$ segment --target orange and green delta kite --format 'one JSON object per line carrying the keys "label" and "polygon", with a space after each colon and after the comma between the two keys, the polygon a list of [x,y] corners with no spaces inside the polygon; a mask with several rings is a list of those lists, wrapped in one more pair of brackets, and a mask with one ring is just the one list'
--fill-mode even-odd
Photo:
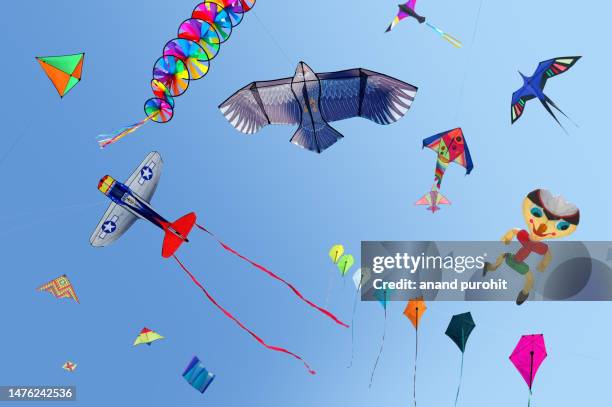
{"label": "orange and green delta kite", "polygon": [[55,56],[35,57],[57,90],[61,98],[67,93],[81,80],[83,60],[84,60],[84,53],[78,53],[78,54]]}

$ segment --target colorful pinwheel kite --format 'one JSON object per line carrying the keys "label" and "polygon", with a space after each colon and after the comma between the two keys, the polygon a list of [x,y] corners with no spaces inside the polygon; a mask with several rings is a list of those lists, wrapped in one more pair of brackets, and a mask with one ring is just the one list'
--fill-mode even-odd
{"label": "colorful pinwheel kite", "polygon": [[516,346],[509,358],[524,379],[529,388],[529,394],[528,407],[530,404],[532,392],[533,381],[540,366],[547,356],[546,347],[544,342],[544,338],[542,334],[533,334],[531,335],[523,335]]}
{"label": "colorful pinwheel kite", "polygon": [[177,37],[166,44],[163,49],[163,55],[156,62],[153,69],[153,77],[151,85],[154,96],[146,101],[144,107],[146,116],[143,120],[119,130],[109,135],[100,135],[99,146],[103,148],[118,141],[122,138],[136,130],[150,120],[159,123],[166,123],[172,119],[174,107],[174,98],[183,94],[189,85],[190,81],[200,79],[208,73],[209,63],[219,52],[220,45],[229,39],[233,28],[241,22],[244,14],[254,6],[256,0],[211,0],[198,4],[193,11],[190,19],[185,20],[179,27]]}

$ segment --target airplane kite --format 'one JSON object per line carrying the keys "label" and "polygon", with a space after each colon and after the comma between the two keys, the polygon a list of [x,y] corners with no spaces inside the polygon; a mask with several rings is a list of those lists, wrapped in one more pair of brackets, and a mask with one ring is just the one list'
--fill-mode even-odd
{"label": "airplane kite", "polygon": [[391,31],[400,21],[406,18],[411,17],[413,18],[421,24],[425,23],[429,27],[435,32],[452,45],[457,48],[460,48],[462,46],[461,42],[452,36],[430,23],[426,22],[426,18],[417,14],[415,9],[417,0],[410,0],[403,4],[398,5],[399,10],[396,16],[388,27],[386,31],[387,32]]}
{"label": "airplane kite", "polygon": [[455,343],[462,353],[461,358],[461,363],[459,383],[457,390],[455,401],[455,406],[457,405],[461,384],[462,378],[465,347],[468,339],[475,326],[472,316],[470,312],[459,314],[453,316],[450,321],[445,334]]}
{"label": "airplane kite", "polygon": [[163,339],[165,338],[156,332],[144,327],[140,332],[140,333],[137,337],[133,345],[134,346],[141,344],[151,345],[151,343],[157,340]]}
{"label": "airplane kite", "polygon": [[208,371],[198,357],[194,356],[190,363],[186,368],[182,375],[189,384],[201,393],[204,393],[215,377],[213,373]]}
{"label": "airplane kite", "polygon": [[403,313],[411,322],[415,329],[415,359],[413,379],[413,396],[414,406],[416,407],[416,380],[417,370],[418,348],[418,331],[420,319],[427,309],[425,302],[422,297],[417,297],[419,298],[410,299],[407,304]]}
{"label": "airplane kite", "polygon": [[527,101],[537,98],[548,112],[567,134],[567,132],[553,112],[550,107],[551,106],[558,111],[569,120],[571,120],[549,97],[545,95],[543,91],[546,84],[547,80],[563,73],[570,69],[581,57],[579,56],[564,57],[554,58],[546,61],[540,62],[532,76],[528,77],[519,72],[523,80],[523,84],[521,88],[513,93],[511,104],[511,124],[513,124],[522,116]]}
{"label": "airplane kite", "polygon": [[52,294],[57,298],[70,298],[74,299],[79,304],[79,300],[74,289],[72,284],[65,274],[37,288],[38,291],[46,291]]}
{"label": "airplane kite", "polygon": [[177,37],[168,42],[163,49],[163,54],[154,65],[151,86],[154,97],[147,100],[144,105],[145,118],[138,122],[120,129],[108,135],[100,135],[99,146],[103,148],[118,141],[122,138],[135,131],[149,121],[160,123],[166,123],[172,119],[175,105],[174,98],[183,94],[187,89],[191,81],[201,79],[208,73],[210,61],[218,54],[221,44],[228,40],[234,28],[242,21],[243,15],[254,6],[256,0],[213,0],[202,2],[195,7],[190,18],[182,22],[178,30]]}
{"label": "airplane kite", "polygon": [[381,125],[386,125],[397,121],[409,110],[417,91],[417,87],[383,74],[359,68],[335,72],[316,73],[303,62],[299,62],[293,77],[267,81],[252,82],[235,93],[219,106],[220,110],[233,127],[242,133],[251,134],[270,124],[300,125],[289,142],[319,154],[344,136],[328,124],[328,123],[356,117],[362,117]]}
{"label": "airplane kite", "polygon": [[69,372],[73,372],[76,369],[77,365],[77,364],[70,361],[66,361],[62,366],[63,369],[69,371]]}
{"label": "airplane kite", "polygon": [[417,201],[415,205],[430,205],[426,208],[433,213],[440,209],[439,205],[450,204],[450,201],[444,196],[440,192],[441,183],[446,169],[452,161],[466,168],[466,175],[470,173],[473,168],[473,164],[470,153],[461,128],[456,128],[451,130],[440,133],[423,140],[423,148],[428,147],[437,153],[437,157],[434,182],[430,191]]}
{"label": "airplane kite", "polygon": [[134,223],[138,219],[146,220],[164,231],[164,237],[162,248],[162,257],[167,258],[172,257],[191,279],[203,292],[210,302],[241,328],[246,331],[263,346],[268,349],[287,354],[303,362],[306,367],[311,374],[315,373],[301,357],[285,349],[269,345],[218,303],[178,258],[175,253],[183,243],[188,242],[188,236],[194,226],[214,238],[222,248],[245,261],[274,279],[283,283],[298,297],[303,301],[340,325],[348,328],[348,326],[327,310],[317,305],[306,298],[291,284],[263,266],[242,255],[218,239],[206,228],[196,223],[196,215],[193,211],[174,222],[168,221],[152,208],[150,203],[159,181],[163,164],[160,154],[156,152],[150,152],[124,184],[107,175],[103,176],[98,185],[98,189],[112,201],[90,238],[91,245],[95,247],[102,247],[107,246],[115,241],[125,233]]}
{"label": "airplane kite", "polygon": [[82,70],[85,53],[78,53],[78,54],[55,56],[36,57],[36,59],[51,81],[61,98],[66,94],[81,80]]}
{"label": "airplane kite", "polygon": [[524,379],[529,388],[529,398],[528,405],[530,405],[532,391],[533,381],[540,366],[547,356],[546,348],[543,335],[541,334],[534,334],[530,335],[523,335],[516,346],[509,358]]}

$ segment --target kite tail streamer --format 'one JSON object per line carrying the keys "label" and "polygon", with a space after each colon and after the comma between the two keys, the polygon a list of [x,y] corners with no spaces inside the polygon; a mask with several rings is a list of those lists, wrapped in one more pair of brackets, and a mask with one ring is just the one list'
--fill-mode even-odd
{"label": "kite tail streamer", "polygon": [[102,149],[111,144],[115,143],[124,137],[131,133],[135,131],[159,113],[157,112],[153,114],[148,116],[144,119],[139,122],[123,128],[115,132],[108,135],[101,135],[97,137],[105,137],[98,141],[100,148]]}
{"label": "kite tail streamer", "polygon": [[239,327],[247,332],[259,343],[266,348],[274,351],[284,353],[294,357],[302,362],[310,374],[316,374],[316,372],[298,355],[286,349],[268,344],[261,338],[248,328],[228,311],[221,306],[208,292],[205,288],[195,277],[182,263],[174,254],[173,257],[184,271],[186,272],[191,279],[204,293],[207,298],[227,317],[234,321]]}
{"label": "kite tail streamer", "polygon": [[303,296],[297,288],[268,269],[244,256],[239,253],[221,241],[212,233],[201,225],[196,224],[196,227],[212,236],[225,250],[233,254],[269,275],[271,277],[283,283],[291,289],[297,297],[298,297],[303,301],[328,317],[338,324],[347,328],[350,327],[330,312],[312,302]]}
{"label": "kite tail streamer", "polygon": [[352,314],[351,323],[351,357],[349,366],[346,368],[351,368],[352,366],[354,355],[354,320],[356,308],[359,289],[357,289],[355,295]]}
{"label": "kite tail streamer", "polygon": [[384,313],[384,323],[383,332],[380,349],[375,362],[371,375],[369,386],[369,388],[371,388],[373,380],[374,375],[380,358],[383,350],[385,340],[386,330],[387,315],[386,311],[386,307],[385,306]]}
{"label": "kite tail streamer", "polygon": [[462,45],[462,43],[458,40],[449,34],[440,29],[432,24],[428,22],[424,23],[431,28],[444,39],[448,41],[450,44],[459,49]]}
{"label": "kite tail streamer", "polygon": [[459,396],[462,379],[463,369],[464,355],[463,351],[462,353],[461,363],[460,372],[459,383],[456,395],[455,402],[455,407],[457,406],[458,398]]}

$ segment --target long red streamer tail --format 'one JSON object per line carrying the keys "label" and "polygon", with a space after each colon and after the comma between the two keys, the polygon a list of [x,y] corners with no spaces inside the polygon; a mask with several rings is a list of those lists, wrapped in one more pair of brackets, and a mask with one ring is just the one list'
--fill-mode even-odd
{"label": "long red streamer tail", "polygon": [[196,224],[197,227],[211,236],[227,251],[246,261],[255,267],[269,275],[271,277],[287,285],[294,293],[297,296],[306,303],[328,317],[341,326],[348,328],[349,326],[340,320],[330,312],[314,303],[303,296],[297,288],[268,269],[244,256],[239,253],[221,241],[212,233],[201,225]]}
{"label": "long red streamer tail", "polygon": [[298,355],[284,348],[271,345],[269,345],[260,337],[248,328],[228,311],[221,306],[209,293],[206,289],[195,277],[182,263],[174,254],[173,257],[184,271],[186,272],[191,279],[203,292],[208,299],[227,317],[234,321],[239,327],[247,332],[258,342],[267,349],[287,354],[301,361],[304,365],[310,374],[316,374],[316,372]]}

